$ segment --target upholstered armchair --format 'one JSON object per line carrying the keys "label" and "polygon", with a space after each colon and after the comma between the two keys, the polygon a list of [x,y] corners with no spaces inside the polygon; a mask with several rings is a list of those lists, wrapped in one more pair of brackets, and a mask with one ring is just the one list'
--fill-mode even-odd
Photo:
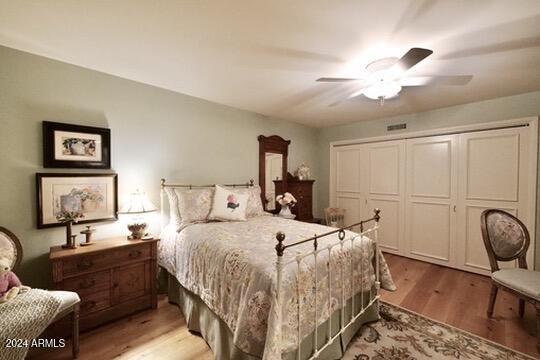
{"label": "upholstered armchair", "polygon": [[[491,270],[492,285],[487,314],[490,319],[493,314],[496,299],[499,288],[514,294],[519,298],[519,316],[524,317],[525,303],[529,302],[535,306],[537,319],[537,347],[540,352],[540,272],[528,270],[526,259],[527,250],[530,244],[530,238],[528,230],[520,220],[505,211],[494,209],[487,209],[481,215],[481,228],[483,240],[488,254]],[[519,268],[500,269],[498,262],[517,261]]]}
{"label": "upholstered armchair", "polygon": [[[63,318],[68,315],[71,315],[72,327],[72,354],[73,358],[77,358],[79,351],[79,307],[80,299],[77,293],[69,291],[50,291],[56,298],[60,300],[60,304],[59,309],[52,323]],[[11,259],[11,270],[16,271],[22,260],[23,256],[23,251],[22,246],[18,238],[6,228],[0,227],[0,253],[5,256]]]}

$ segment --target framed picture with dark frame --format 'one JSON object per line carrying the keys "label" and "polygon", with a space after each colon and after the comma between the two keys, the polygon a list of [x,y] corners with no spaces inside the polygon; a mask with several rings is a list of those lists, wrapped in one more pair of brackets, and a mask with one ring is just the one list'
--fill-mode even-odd
{"label": "framed picture with dark frame", "polygon": [[118,219],[118,195],[117,174],[77,173],[72,174],[60,173],[36,173],[37,205],[37,228],[45,228],[59,226],[65,226],[55,217],[62,212],[75,212],[82,213],[83,217],[78,223],[90,223],[106,221],[114,221]]}
{"label": "framed picture with dark frame", "polygon": [[107,169],[111,169],[110,136],[110,129],[53,122],[47,121],[43,121],[43,162],[45,168],[76,168]]}

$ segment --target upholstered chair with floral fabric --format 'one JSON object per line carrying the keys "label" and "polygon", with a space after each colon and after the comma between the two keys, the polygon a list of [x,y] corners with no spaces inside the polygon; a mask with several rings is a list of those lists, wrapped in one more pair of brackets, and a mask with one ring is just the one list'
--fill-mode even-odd
{"label": "upholstered chair with floral fabric", "polygon": [[[481,215],[481,228],[483,240],[487,251],[492,273],[492,286],[487,313],[487,317],[491,318],[493,313],[496,299],[499,288],[514,294],[519,298],[519,316],[524,317],[525,303],[529,302],[535,306],[537,319],[537,347],[540,352],[540,272],[528,270],[526,256],[530,243],[530,235],[524,224],[513,215],[501,210],[493,209],[487,209]],[[517,261],[518,268],[499,269],[499,262]]]}

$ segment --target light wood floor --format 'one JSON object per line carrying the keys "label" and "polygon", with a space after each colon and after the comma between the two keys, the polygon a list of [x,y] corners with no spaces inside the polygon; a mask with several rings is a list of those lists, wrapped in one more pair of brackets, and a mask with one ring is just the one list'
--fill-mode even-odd
{"label": "light wood floor", "polygon": [[536,313],[532,305],[527,304],[524,319],[518,317],[518,301],[516,297],[504,291],[499,291],[492,320],[487,318],[486,313],[491,283],[488,277],[443,267],[389,254],[384,254],[398,289],[395,293],[383,292],[382,299],[390,303],[398,305],[431,318],[475,334],[540,359],[540,355],[536,349]]}
{"label": "light wood floor", "polygon": [[[488,320],[485,314],[491,281],[486,277],[421,262],[393,255],[386,254],[386,258],[397,286],[398,290],[393,293],[383,291],[382,296],[384,300],[505,345],[536,357],[540,357],[535,348],[535,316],[532,306],[527,305],[525,319],[520,319],[517,314],[517,299],[506,292],[499,292],[493,320]],[[188,332],[181,311],[161,297],[157,311],[146,311],[82,334],[80,359],[190,359],[212,359],[213,355],[203,339]],[[35,359],[70,359],[70,342],[64,350],[35,352],[29,357]]]}

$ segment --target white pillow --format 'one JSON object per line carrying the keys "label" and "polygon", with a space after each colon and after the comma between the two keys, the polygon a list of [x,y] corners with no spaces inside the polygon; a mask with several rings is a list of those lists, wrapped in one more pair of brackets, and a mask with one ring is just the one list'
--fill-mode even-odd
{"label": "white pillow", "polygon": [[169,208],[169,224],[174,224],[178,230],[181,225],[181,217],[179,207],[177,194],[174,188],[167,187],[165,190],[166,195],[167,193]]}
{"label": "white pillow", "polygon": [[[246,216],[248,218],[264,215],[264,209],[262,204],[261,195],[261,191],[260,186],[256,185],[247,188],[242,188],[232,189],[234,191],[240,194],[247,194],[249,195],[247,203]],[[231,188],[226,188],[230,190]]]}
{"label": "white pillow", "polygon": [[233,221],[246,221],[246,211],[249,194],[240,192],[217,185],[216,186],[211,211],[208,219],[212,220]]}

